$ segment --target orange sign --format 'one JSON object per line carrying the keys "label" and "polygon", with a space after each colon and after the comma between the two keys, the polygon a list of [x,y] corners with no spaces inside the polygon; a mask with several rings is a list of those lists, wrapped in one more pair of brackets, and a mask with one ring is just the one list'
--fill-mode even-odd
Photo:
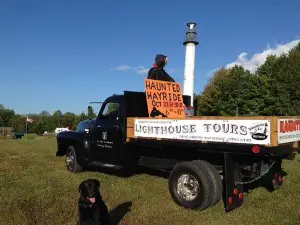
{"label": "orange sign", "polygon": [[185,116],[183,100],[182,93],[182,88],[180,83],[169,82],[149,79],[145,79],[145,83],[146,95],[147,102],[149,115],[150,117],[167,118],[184,118]]}

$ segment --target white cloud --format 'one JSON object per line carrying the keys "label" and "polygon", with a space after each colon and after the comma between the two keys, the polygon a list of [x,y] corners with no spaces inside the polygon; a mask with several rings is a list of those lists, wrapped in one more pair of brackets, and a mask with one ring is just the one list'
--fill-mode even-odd
{"label": "white cloud", "polygon": [[166,72],[170,74],[172,74],[176,71],[172,68],[168,69],[166,69]]}
{"label": "white cloud", "polygon": [[126,71],[131,70],[131,67],[126,65],[120,65],[115,68],[114,69],[114,70],[121,71]]}
{"label": "white cloud", "polygon": [[130,70],[134,71],[138,74],[142,75],[146,75],[148,72],[149,70],[150,69],[143,66],[133,67],[126,65],[120,65],[118,66],[112,70],[121,71],[130,71]]}
{"label": "white cloud", "polygon": [[137,73],[137,74],[144,75],[148,73],[149,69],[150,68],[146,68],[143,66],[139,66],[139,67],[135,69]]}
{"label": "white cloud", "polygon": [[247,59],[247,57],[248,53],[244,52],[240,54],[235,62],[230,63],[225,66],[225,68],[230,68],[236,66],[234,65],[242,66],[246,69],[252,72],[255,72],[261,65],[265,63],[266,60],[269,55],[274,55],[279,56],[284,53],[287,53],[294,47],[299,43],[300,39],[298,39],[285,44],[278,44],[275,48],[271,48],[268,44],[267,47],[263,52],[253,55],[251,59]]}
{"label": "white cloud", "polygon": [[[150,69],[151,68],[147,68],[143,66],[139,66],[138,68],[135,68],[137,74],[144,75],[146,75]],[[165,71],[170,74],[174,73],[176,71],[172,68],[168,69]]]}

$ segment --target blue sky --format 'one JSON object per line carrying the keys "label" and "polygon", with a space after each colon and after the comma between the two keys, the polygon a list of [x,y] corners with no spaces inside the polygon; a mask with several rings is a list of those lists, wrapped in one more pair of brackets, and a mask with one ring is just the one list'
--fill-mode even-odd
{"label": "blue sky", "polygon": [[[46,1],[30,0],[1,0],[0,8],[0,104],[13,109],[18,113],[38,113],[45,109],[51,113],[58,109],[78,113],[86,110],[89,101],[100,101],[109,95],[127,90],[143,91],[144,72],[152,66],[155,55],[160,52],[169,56],[169,63],[166,69],[177,82],[183,82],[185,49],[182,43],[185,36],[187,22],[191,20],[198,22],[197,30],[200,43],[196,48],[195,92],[202,91],[211,73],[217,68],[238,63],[253,68],[262,61],[269,52],[279,53],[287,50],[299,40],[300,30],[299,0],[277,1],[261,1],[256,0],[250,1],[233,0],[229,1],[214,0],[208,1],[190,0],[188,4],[178,1],[167,0],[163,1],[114,1],[92,0],[87,1],[71,0],[51,0]],[[123,70],[116,70],[120,65]]]}

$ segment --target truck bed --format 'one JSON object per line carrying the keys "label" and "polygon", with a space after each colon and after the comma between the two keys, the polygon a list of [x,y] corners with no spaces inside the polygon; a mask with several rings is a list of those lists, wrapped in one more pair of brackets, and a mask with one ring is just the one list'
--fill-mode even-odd
{"label": "truck bed", "polygon": [[268,147],[275,147],[281,145],[293,145],[294,148],[298,148],[300,139],[300,116],[275,116],[277,117],[263,116],[228,117],[218,116],[194,116],[196,117],[178,118],[171,118],[173,119],[163,118],[135,117],[127,117],[127,140],[143,138],[141,139],[172,140],[182,140],[203,143],[225,143],[261,145]]}

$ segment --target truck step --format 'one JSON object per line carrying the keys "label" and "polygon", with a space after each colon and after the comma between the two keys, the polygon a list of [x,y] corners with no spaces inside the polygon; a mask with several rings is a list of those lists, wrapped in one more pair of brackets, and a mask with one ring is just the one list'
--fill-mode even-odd
{"label": "truck step", "polygon": [[107,163],[103,163],[95,161],[93,161],[89,164],[102,167],[112,168],[116,169],[120,169],[123,167],[116,165]]}
{"label": "truck step", "polygon": [[149,157],[140,157],[140,158],[138,162],[139,165],[144,166],[150,167],[154,167],[158,169],[166,169],[168,170],[173,168],[175,164],[176,164],[180,161],[175,160],[159,158]]}

